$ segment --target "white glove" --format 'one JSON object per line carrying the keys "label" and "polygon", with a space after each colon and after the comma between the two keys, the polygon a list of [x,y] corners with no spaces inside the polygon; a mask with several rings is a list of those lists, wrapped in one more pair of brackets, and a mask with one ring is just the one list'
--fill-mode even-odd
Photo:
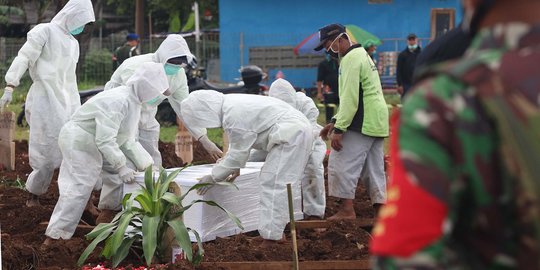
{"label": "white glove", "polygon": [[[200,178],[199,183],[200,184],[204,184],[206,183],[211,184],[215,184],[216,182],[211,175],[207,175]],[[211,188],[214,186],[212,185],[208,185],[198,189],[197,194],[202,196],[203,195]]]}
{"label": "white glove", "polygon": [[223,156],[223,152],[212,142],[211,142],[207,136],[208,135],[203,135],[199,140],[199,141],[205,149],[210,155],[213,159],[214,162],[221,158]]}
{"label": "white glove", "polygon": [[118,174],[121,179],[124,183],[130,184],[134,182],[135,176],[135,172],[134,170],[127,167],[128,166],[124,166],[119,169],[119,173]]}
{"label": "white glove", "polygon": [[6,87],[5,87],[3,96],[2,97],[0,100],[0,111],[3,111],[7,105],[11,103],[12,99],[13,87],[8,86]]}

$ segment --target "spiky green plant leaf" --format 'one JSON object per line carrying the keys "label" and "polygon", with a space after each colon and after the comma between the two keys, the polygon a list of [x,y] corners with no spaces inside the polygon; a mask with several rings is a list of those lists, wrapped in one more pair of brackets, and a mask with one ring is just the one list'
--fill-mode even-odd
{"label": "spiky green plant leaf", "polygon": [[174,231],[177,242],[183,250],[186,257],[191,262],[193,258],[191,241],[190,239],[188,230],[182,221],[178,219],[175,220],[169,221],[167,222],[171,227]]}

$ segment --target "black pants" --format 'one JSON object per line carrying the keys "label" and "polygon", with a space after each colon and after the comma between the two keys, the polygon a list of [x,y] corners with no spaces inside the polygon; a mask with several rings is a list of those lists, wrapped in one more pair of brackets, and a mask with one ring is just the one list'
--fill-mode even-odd
{"label": "black pants", "polygon": [[328,104],[335,104],[336,106],[339,105],[339,99],[338,95],[334,93],[329,93],[331,94],[323,94],[324,96],[325,111],[326,123],[330,123],[333,116],[335,115],[333,107],[329,107]]}

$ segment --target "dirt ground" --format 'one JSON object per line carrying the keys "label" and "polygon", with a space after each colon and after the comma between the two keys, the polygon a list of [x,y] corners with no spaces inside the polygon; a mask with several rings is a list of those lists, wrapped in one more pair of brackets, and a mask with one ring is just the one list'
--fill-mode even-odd
{"label": "dirt ground", "polygon": [[[76,269],[76,262],[79,256],[89,243],[83,236],[89,231],[77,231],[71,240],[63,241],[58,241],[46,248],[41,245],[45,239],[44,234],[46,227],[39,223],[48,221],[58,198],[57,173],[53,178],[49,191],[41,199],[42,206],[29,208],[25,204],[28,194],[22,189],[13,184],[12,180],[17,179],[26,180],[31,169],[28,163],[27,141],[17,142],[16,171],[11,172],[0,170],[0,178],[3,182],[0,186],[0,218],[2,247],[2,269],[46,269],[50,270],[71,269]],[[298,231],[299,260],[348,260],[368,258],[368,244],[370,236],[366,231],[359,227],[356,221],[335,222],[326,231],[304,230]],[[291,244],[276,244],[267,248],[259,248],[260,239],[255,232],[219,239],[204,244],[206,262],[245,261],[262,261],[291,260]],[[373,212],[369,198],[364,188],[358,187],[355,208],[359,218],[373,217]],[[168,168],[183,166],[182,161],[175,157],[173,144],[160,143],[164,167]],[[196,145],[194,151],[194,162],[201,163],[208,163],[208,156],[200,145]],[[333,215],[339,205],[339,201],[333,198],[327,198],[327,216]],[[86,262],[96,265],[104,260],[94,253]],[[187,265],[184,261],[164,269],[185,269]],[[133,257],[130,261],[136,265],[138,260]],[[98,193],[93,200],[97,204]],[[219,267],[212,267],[208,269],[214,269]]]}

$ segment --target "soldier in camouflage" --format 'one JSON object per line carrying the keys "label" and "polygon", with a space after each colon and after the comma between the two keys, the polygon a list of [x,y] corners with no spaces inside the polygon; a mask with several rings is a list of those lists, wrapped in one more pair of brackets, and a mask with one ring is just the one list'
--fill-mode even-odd
{"label": "soldier in camouflage", "polygon": [[400,116],[394,116],[391,142],[392,168],[392,181],[387,194],[387,203],[381,210],[378,221],[373,231],[374,239],[370,247],[374,258],[373,268],[383,270],[406,269],[540,269],[540,211],[539,207],[540,185],[540,0],[470,0],[464,1],[470,33],[479,30],[465,57],[456,62],[440,65],[424,75],[406,101]]}

